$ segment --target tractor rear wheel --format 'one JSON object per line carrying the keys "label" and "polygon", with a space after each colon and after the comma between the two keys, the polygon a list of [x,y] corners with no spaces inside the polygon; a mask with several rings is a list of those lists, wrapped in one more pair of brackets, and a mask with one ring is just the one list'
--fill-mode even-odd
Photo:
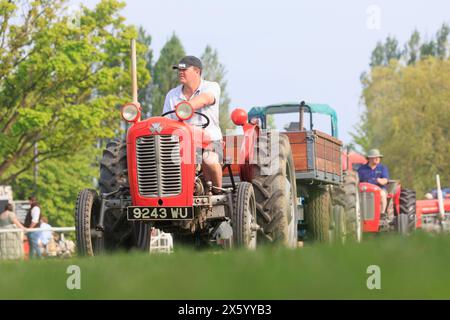
{"label": "tractor rear wheel", "polygon": [[233,244],[237,247],[241,247],[249,249],[256,249],[257,240],[256,221],[256,207],[255,196],[252,184],[247,182],[241,182],[238,186],[233,198],[233,213],[232,217],[233,239]]}
{"label": "tractor rear wheel", "polygon": [[344,173],[342,185],[334,186],[332,190],[332,201],[334,207],[339,206],[344,210],[340,212],[344,213],[345,229],[345,234],[340,236],[345,240],[351,240],[359,242],[362,240],[362,220],[359,203],[359,191],[358,187],[359,183],[358,173],[351,171]]}
{"label": "tractor rear wheel", "polygon": [[416,229],[416,193],[414,190],[406,189],[402,189],[400,195],[400,210],[399,214],[397,218],[398,223],[397,224],[399,233],[404,234],[408,234]]}
{"label": "tractor rear wheel", "polygon": [[256,198],[257,220],[259,226],[261,226],[265,234],[275,242],[282,243],[289,247],[296,247],[297,243],[297,197],[295,171],[291,147],[287,136],[276,132],[268,132],[270,133],[260,135],[258,143],[256,146],[257,157],[257,163],[254,167],[254,177],[252,182]]}
{"label": "tractor rear wheel", "polygon": [[93,256],[102,253],[104,249],[104,240],[99,231],[96,231],[95,228],[99,221],[100,203],[99,197],[96,191],[91,189],[83,189],[78,195],[75,210],[76,241],[78,253],[83,256]]}
{"label": "tractor rear wheel", "polygon": [[330,194],[328,188],[320,186],[313,186],[308,189],[308,196],[305,202],[305,220],[310,239],[314,241],[323,242],[330,242],[331,220],[332,212],[330,212],[331,204]]}
{"label": "tractor rear wheel", "polygon": [[[115,195],[116,199],[124,195],[129,195],[129,188],[127,164],[126,142],[114,140],[108,143],[104,151],[100,166],[100,180],[99,178],[100,194],[109,193],[122,188],[120,192]],[[123,249],[128,250],[136,246],[139,239],[147,236],[148,228],[143,226],[143,222],[134,222],[127,221],[126,213],[117,208],[108,210],[105,214],[104,221],[104,227],[105,248],[112,251]]]}

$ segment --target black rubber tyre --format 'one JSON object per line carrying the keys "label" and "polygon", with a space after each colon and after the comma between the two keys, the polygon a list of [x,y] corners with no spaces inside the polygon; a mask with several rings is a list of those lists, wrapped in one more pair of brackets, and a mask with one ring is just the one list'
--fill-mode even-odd
{"label": "black rubber tyre", "polygon": [[254,165],[254,177],[252,181],[256,199],[257,217],[258,225],[263,228],[264,232],[276,243],[281,243],[290,247],[295,247],[297,244],[297,207],[295,170],[290,143],[287,136],[276,132],[268,132],[260,135],[256,150],[258,156],[256,165]]}
{"label": "black rubber tyre", "polygon": [[326,187],[316,186],[311,186],[308,190],[308,196],[305,202],[305,221],[307,226],[308,238],[314,241],[323,242],[331,242],[330,232],[331,218],[332,213],[330,212],[331,204],[330,192]]}
{"label": "black rubber tyre", "polygon": [[75,221],[76,235],[77,251],[80,256],[93,256],[102,253],[104,249],[104,238],[100,237],[97,237],[98,233],[95,228],[98,222],[100,206],[100,201],[97,192],[91,189],[84,189],[79,192],[75,208]]}
{"label": "black rubber tyre", "polygon": [[[100,177],[99,181],[100,193],[109,193],[117,190],[122,187],[126,188],[119,193],[114,195],[115,198],[118,198],[126,192],[128,193],[129,184],[128,179],[127,160],[126,143],[119,141],[112,141],[107,144],[105,151],[104,149],[100,167]],[[140,233],[148,231],[148,227],[143,226],[142,222],[134,222],[127,221],[126,214],[119,209],[111,209],[106,212],[104,220],[104,224],[105,230],[104,234],[105,242],[105,248],[112,251],[119,250],[128,250],[134,247],[145,248],[142,239],[139,246],[137,242],[145,236]]]}
{"label": "black rubber tyre", "polygon": [[256,249],[257,241],[256,216],[256,205],[255,196],[252,184],[247,182],[241,182],[238,186],[236,191],[233,196],[233,212],[232,216],[233,242],[234,247],[250,249]]}
{"label": "black rubber tyre", "polygon": [[346,241],[347,235],[347,231],[345,218],[346,218],[344,207],[339,205],[334,205],[332,208],[331,226],[332,224],[330,238],[332,242],[344,244]]}
{"label": "black rubber tyre", "polygon": [[398,218],[398,231],[402,234],[407,234],[413,232],[416,228],[416,193],[414,190],[406,189],[402,189],[400,195],[400,210]]}
{"label": "black rubber tyre", "polygon": [[341,185],[332,187],[332,200],[333,206],[340,206],[344,210],[340,213],[344,215],[345,227],[340,229],[346,233],[337,237],[345,240],[344,241],[350,240],[353,241],[361,242],[363,233],[362,228],[363,223],[359,203],[359,179],[357,173],[352,171],[344,172],[343,181]]}

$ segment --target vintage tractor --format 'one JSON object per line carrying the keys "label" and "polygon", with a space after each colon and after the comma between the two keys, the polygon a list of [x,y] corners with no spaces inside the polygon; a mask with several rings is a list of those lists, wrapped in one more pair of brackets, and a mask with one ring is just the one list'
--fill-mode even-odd
{"label": "vintage tractor", "polygon": [[[100,165],[99,193],[92,189],[83,189],[78,196],[75,212],[77,246],[79,253],[93,256],[105,250],[129,249],[138,248],[148,251],[150,243],[151,228],[154,227],[173,234],[177,240],[200,245],[213,243],[225,247],[238,246],[248,248],[255,248],[257,231],[255,194],[251,183],[244,181],[221,190],[222,194],[215,195],[213,191],[217,187],[202,178],[201,166],[196,156],[199,150],[209,147],[210,138],[203,129],[209,124],[208,116],[195,112],[188,102],[179,103],[174,110],[157,117],[141,120],[141,109],[137,99],[137,88],[135,42],[132,40],[132,82],[133,102],[125,105],[121,108],[122,118],[131,125],[127,131],[126,141],[113,141],[107,144]],[[196,126],[185,123],[195,113],[204,118],[204,123]],[[247,127],[245,135],[252,135],[256,126]],[[176,120],[165,118],[170,113],[175,113]]]}
{"label": "vintage tractor", "polygon": [[377,232],[396,231],[402,234],[406,234],[416,229],[417,225],[416,214],[416,196],[415,191],[403,188],[399,182],[395,180],[389,180],[387,187],[387,207],[386,212],[381,213],[381,189],[375,185],[367,183],[360,183],[359,188],[360,206],[364,222],[363,225],[363,231],[372,233]]}
{"label": "vintage tractor", "polygon": [[[249,123],[258,125],[260,134],[255,153],[259,154],[264,147],[272,144],[271,140],[274,135],[278,137],[280,148],[279,159],[286,164],[286,169],[279,173],[280,179],[273,182],[273,176],[260,175],[251,180],[238,172],[246,172],[236,164],[231,165],[235,179],[249,181],[253,184],[257,205],[257,221],[264,233],[262,238],[276,239],[280,237],[279,229],[283,225],[278,222],[274,213],[288,206],[290,211],[287,230],[291,230],[288,236],[280,236],[292,244],[295,240],[310,240],[327,242],[352,238],[358,241],[361,237],[361,220],[358,214],[357,181],[347,176],[342,176],[341,141],[337,139],[337,119],[336,112],[326,104],[307,104],[302,102],[272,105],[252,108],[248,113]],[[313,114],[323,114],[331,117],[331,135],[313,128]],[[281,178],[284,174],[285,187],[290,190],[283,195],[274,192],[273,187],[283,182]],[[254,165],[256,172],[261,172],[261,163]],[[277,157],[269,158],[269,162],[276,162]],[[228,148],[227,154],[234,152]],[[228,178],[224,177],[224,184]],[[286,203],[283,198],[289,199]]]}
{"label": "vintage tractor", "polygon": [[430,232],[450,232],[450,188],[441,188],[440,178],[438,174],[436,177],[437,188],[426,194],[426,199],[416,201],[417,227]]}
{"label": "vintage tractor", "polygon": [[[127,142],[112,142],[108,144],[102,158],[99,183],[101,193],[87,188],[79,193],[76,209],[76,227],[78,248],[81,253],[88,255],[94,255],[104,249],[129,249],[135,247],[145,250],[149,249],[151,227],[160,229],[167,233],[172,233],[177,240],[199,245],[213,243],[227,247],[234,245],[255,249],[257,232],[255,195],[252,184],[244,181],[229,188],[222,188],[223,194],[214,196],[212,182],[202,179],[201,167],[196,158],[197,149],[208,148],[210,140],[203,128],[208,125],[210,119],[199,113],[206,121],[200,128],[183,122],[193,117],[194,111],[188,102],[179,103],[173,111],[141,121],[139,104],[135,102],[122,106],[122,117],[132,125],[127,132]],[[164,117],[170,113],[175,113],[178,121]]]}
{"label": "vintage tractor", "polygon": [[[359,187],[359,207],[363,221],[363,232],[369,233],[373,233],[389,231],[397,231],[402,234],[407,234],[414,230],[419,226],[420,222],[416,217],[416,198],[415,191],[403,188],[398,180],[389,180],[386,190],[387,194],[387,205],[386,212],[381,213],[381,190],[378,186],[368,183],[358,183]],[[343,170],[357,179],[357,171],[360,166],[367,163],[367,159],[359,153],[347,150],[343,155],[343,160],[345,164]]]}

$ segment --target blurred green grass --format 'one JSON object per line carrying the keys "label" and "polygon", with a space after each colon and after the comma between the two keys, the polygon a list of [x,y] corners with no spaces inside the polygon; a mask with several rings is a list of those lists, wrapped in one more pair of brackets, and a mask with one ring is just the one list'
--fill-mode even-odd
{"label": "blurred green grass", "polygon": [[[123,253],[92,258],[76,258],[64,260],[0,261],[0,299],[204,299],[435,299],[450,299],[450,236],[418,233],[408,237],[384,234],[380,236],[370,237],[360,244],[352,243],[345,245],[310,245],[297,250],[290,250],[274,247],[262,247],[255,252],[239,251],[194,251],[183,248],[170,255],[164,254]],[[67,275],[66,270],[69,265],[78,265],[81,269],[81,290],[68,290],[66,286]],[[369,290],[365,284],[369,276],[366,271],[369,265],[378,265],[381,269],[381,290]]]}

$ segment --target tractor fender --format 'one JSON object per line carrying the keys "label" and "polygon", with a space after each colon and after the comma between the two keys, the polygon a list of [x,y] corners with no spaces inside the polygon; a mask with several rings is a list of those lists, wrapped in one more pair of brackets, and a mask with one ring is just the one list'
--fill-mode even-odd
{"label": "tractor fender", "polygon": [[259,128],[256,124],[246,123],[243,126],[244,135],[243,133],[243,142],[240,149],[238,159],[243,159],[245,163],[241,163],[239,167],[240,169],[240,177],[241,181],[252,182],[254,174],[253,171],[253,165],[255,162],[255,147],[259,134]]}

